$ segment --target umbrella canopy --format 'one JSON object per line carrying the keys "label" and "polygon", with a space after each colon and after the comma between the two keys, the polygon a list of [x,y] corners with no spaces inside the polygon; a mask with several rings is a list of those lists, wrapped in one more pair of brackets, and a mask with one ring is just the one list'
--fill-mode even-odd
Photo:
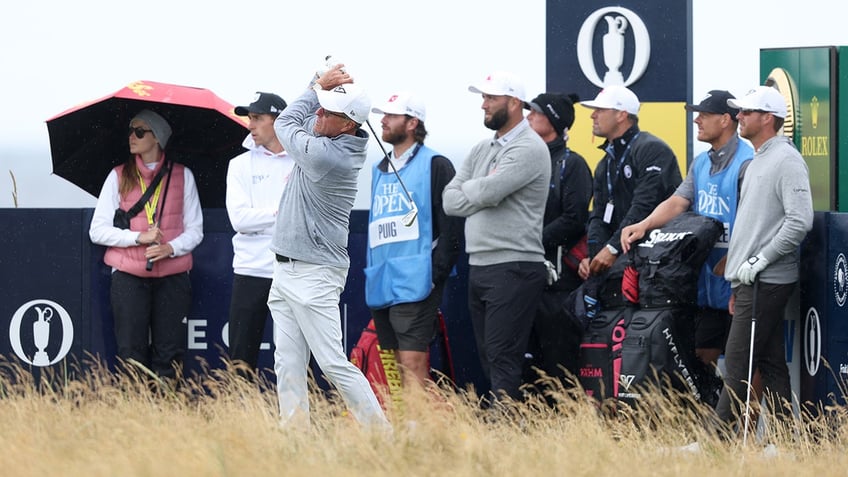
{"label": "umbrella canopy", "polygon": [[248,132],[246,119],[235,115],[233,106],[206,89],[146,81],[137,81],[105,97],[74,107],[47,120],[54,174],[64,178],[97,197],[109,170],[130,158],[128,135],[128,123],[141,109],[150,109],[162,115],[170,124],[173,132],[165,150],[167,158],[188,166],[195,175],[201,203],[204,208],[220,208],[225,206],[226,173],[229,160],[244,150],[241,145]]}

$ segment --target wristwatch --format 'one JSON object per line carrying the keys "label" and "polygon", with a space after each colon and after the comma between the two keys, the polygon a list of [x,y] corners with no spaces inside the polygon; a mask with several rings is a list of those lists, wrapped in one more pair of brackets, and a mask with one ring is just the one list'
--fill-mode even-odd
{"label": "wristwatch", "polygon": [[607,249],[612,255],[617,256],[619,252],[615,247],[609,244],[605,244]]}

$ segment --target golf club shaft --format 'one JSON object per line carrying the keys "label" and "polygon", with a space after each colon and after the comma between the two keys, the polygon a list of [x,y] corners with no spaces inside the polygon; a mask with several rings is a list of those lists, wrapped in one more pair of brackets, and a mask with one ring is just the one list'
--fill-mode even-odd
{"label": "golf club shaft", "polygon": [[748,389],[746,394],[745,417],[743,435],[743,446],[747,444],[747,438],[750,421],[750,413],[751,395],[754,391],[752,384],[753,369],[754,347],[756,327],[757,298],[759,278],[755,276],[753,286],[752,314],[751,329],[750,331],[751,335],[750,340],[747,385]]}
{"label": "golf club shaft", "polygon": [[407,198],[414,208],[414,202],[411,196],[394,165],[391,161],[385,148],[371,125],[369,120],[366,120],[366,124],[367,124],[384,155],[384,156],[388,163],[388,167],[390,167],[394,173],[398,180]]}

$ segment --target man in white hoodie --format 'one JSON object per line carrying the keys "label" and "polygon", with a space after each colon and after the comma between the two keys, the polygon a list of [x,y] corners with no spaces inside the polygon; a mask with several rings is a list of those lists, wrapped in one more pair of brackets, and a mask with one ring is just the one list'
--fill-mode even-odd
{"label": "man in white hoodie", "polygon": [[242,144],[248,150],[230,161],[227,176],[226,207],[230,221],[236,233],[232,238],[234,255],[233,262],[234,274],[228,325],[229,354],[231,359],[255,371],[269,309],[267,303],[272,280],[275,257],[270,248],[279,201],[294,165],[275,134],[274,121],[287,105],[281,97],[273,93],[257,92],[251,105],[235,107],[235,114],[248,117],[249,134]]}

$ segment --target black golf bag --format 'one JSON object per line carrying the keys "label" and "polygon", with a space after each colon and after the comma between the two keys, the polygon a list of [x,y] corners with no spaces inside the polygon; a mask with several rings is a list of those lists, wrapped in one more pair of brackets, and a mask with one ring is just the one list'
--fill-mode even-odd
{"label": "black golf bag", "polygon": [[693,306],[697,304],[698,282],[701,267],[718,239],[724,232],[723,224],[716,220],[690,211],[679,215],[660,228],[652,230],[644,239],[631,248],[632,262],[639,274],[639,303],[644,308],[651,308],[677,306]]}
{"label": "black golf bag", "polygon": [[580,347],[578,378],[581,385],[588,395],[601,400],[618,397],[619,391],[619,383],[623,361],[623,343],[626,338],[626,329],[634,311],[634,307],[620,307],[601,311],[590,323],[588,328],[585,332]]}
{"label": "black golf bag", "polygon": [[644,392],[674,390],[684,393],[690,393],[699,402],[702,398],[701,386],[703,379],[701,375],[705,372],[705,367],[694,354],[694,323],[693,308],[643,309],[633,312],[626,331],[626,337],[622,344],[622,362],[618,398],[622,401],[632,404],[641,399]]}
{"label": "black golf bag", "polygon": [[723,223],[689,211],[678,216],[659,229],[652,230],[645,239],[631,249],[632,262],[638,273],[639,302],[641,309],[633,313],[622,348],[622,366],[618,399],[635,404],[647,390],[663,391],[673,390],[690,394],[699,402],[707,395],[714,380],[709,378],[710,371],[694,354],[695,311],[697,306],[698,280],[701,268],[717,240],[724,232]]}
{"label": "black golf bag", "polygon": [[626,333],[626,329],[635,307],[625,296],[622,290],[622,277],[630,258],[622,255],[605,274],[590,278],[572,294],[573,309],[578,321],[584,324],[585,331],[581,342],[578,371],[578,380],[587,394],[601,400],[617,397],[619,388],[619,379],[622,362],[622,346]]}
{"label": "black golf bag", "polygon": [[[667,391],[672,389],[691,394],[699,401],[704,396],[709,370],[694,355],[694,312],[697,302],[698,277],[703,263],[724,229],[719,221],[690,212],[678,216],[662,228],[653,230],[626,255],[620,256],[604,278],[591,279],[584,284],[583,294],[590,297],[599,296],[594,316],[587,319],[587,330],[581,345],[580,383],[588,393],[601,399],[613,397],[625,402],[636,403],[647,390]],[[638,308],[634,309],[633,302],[638,300]]]}

